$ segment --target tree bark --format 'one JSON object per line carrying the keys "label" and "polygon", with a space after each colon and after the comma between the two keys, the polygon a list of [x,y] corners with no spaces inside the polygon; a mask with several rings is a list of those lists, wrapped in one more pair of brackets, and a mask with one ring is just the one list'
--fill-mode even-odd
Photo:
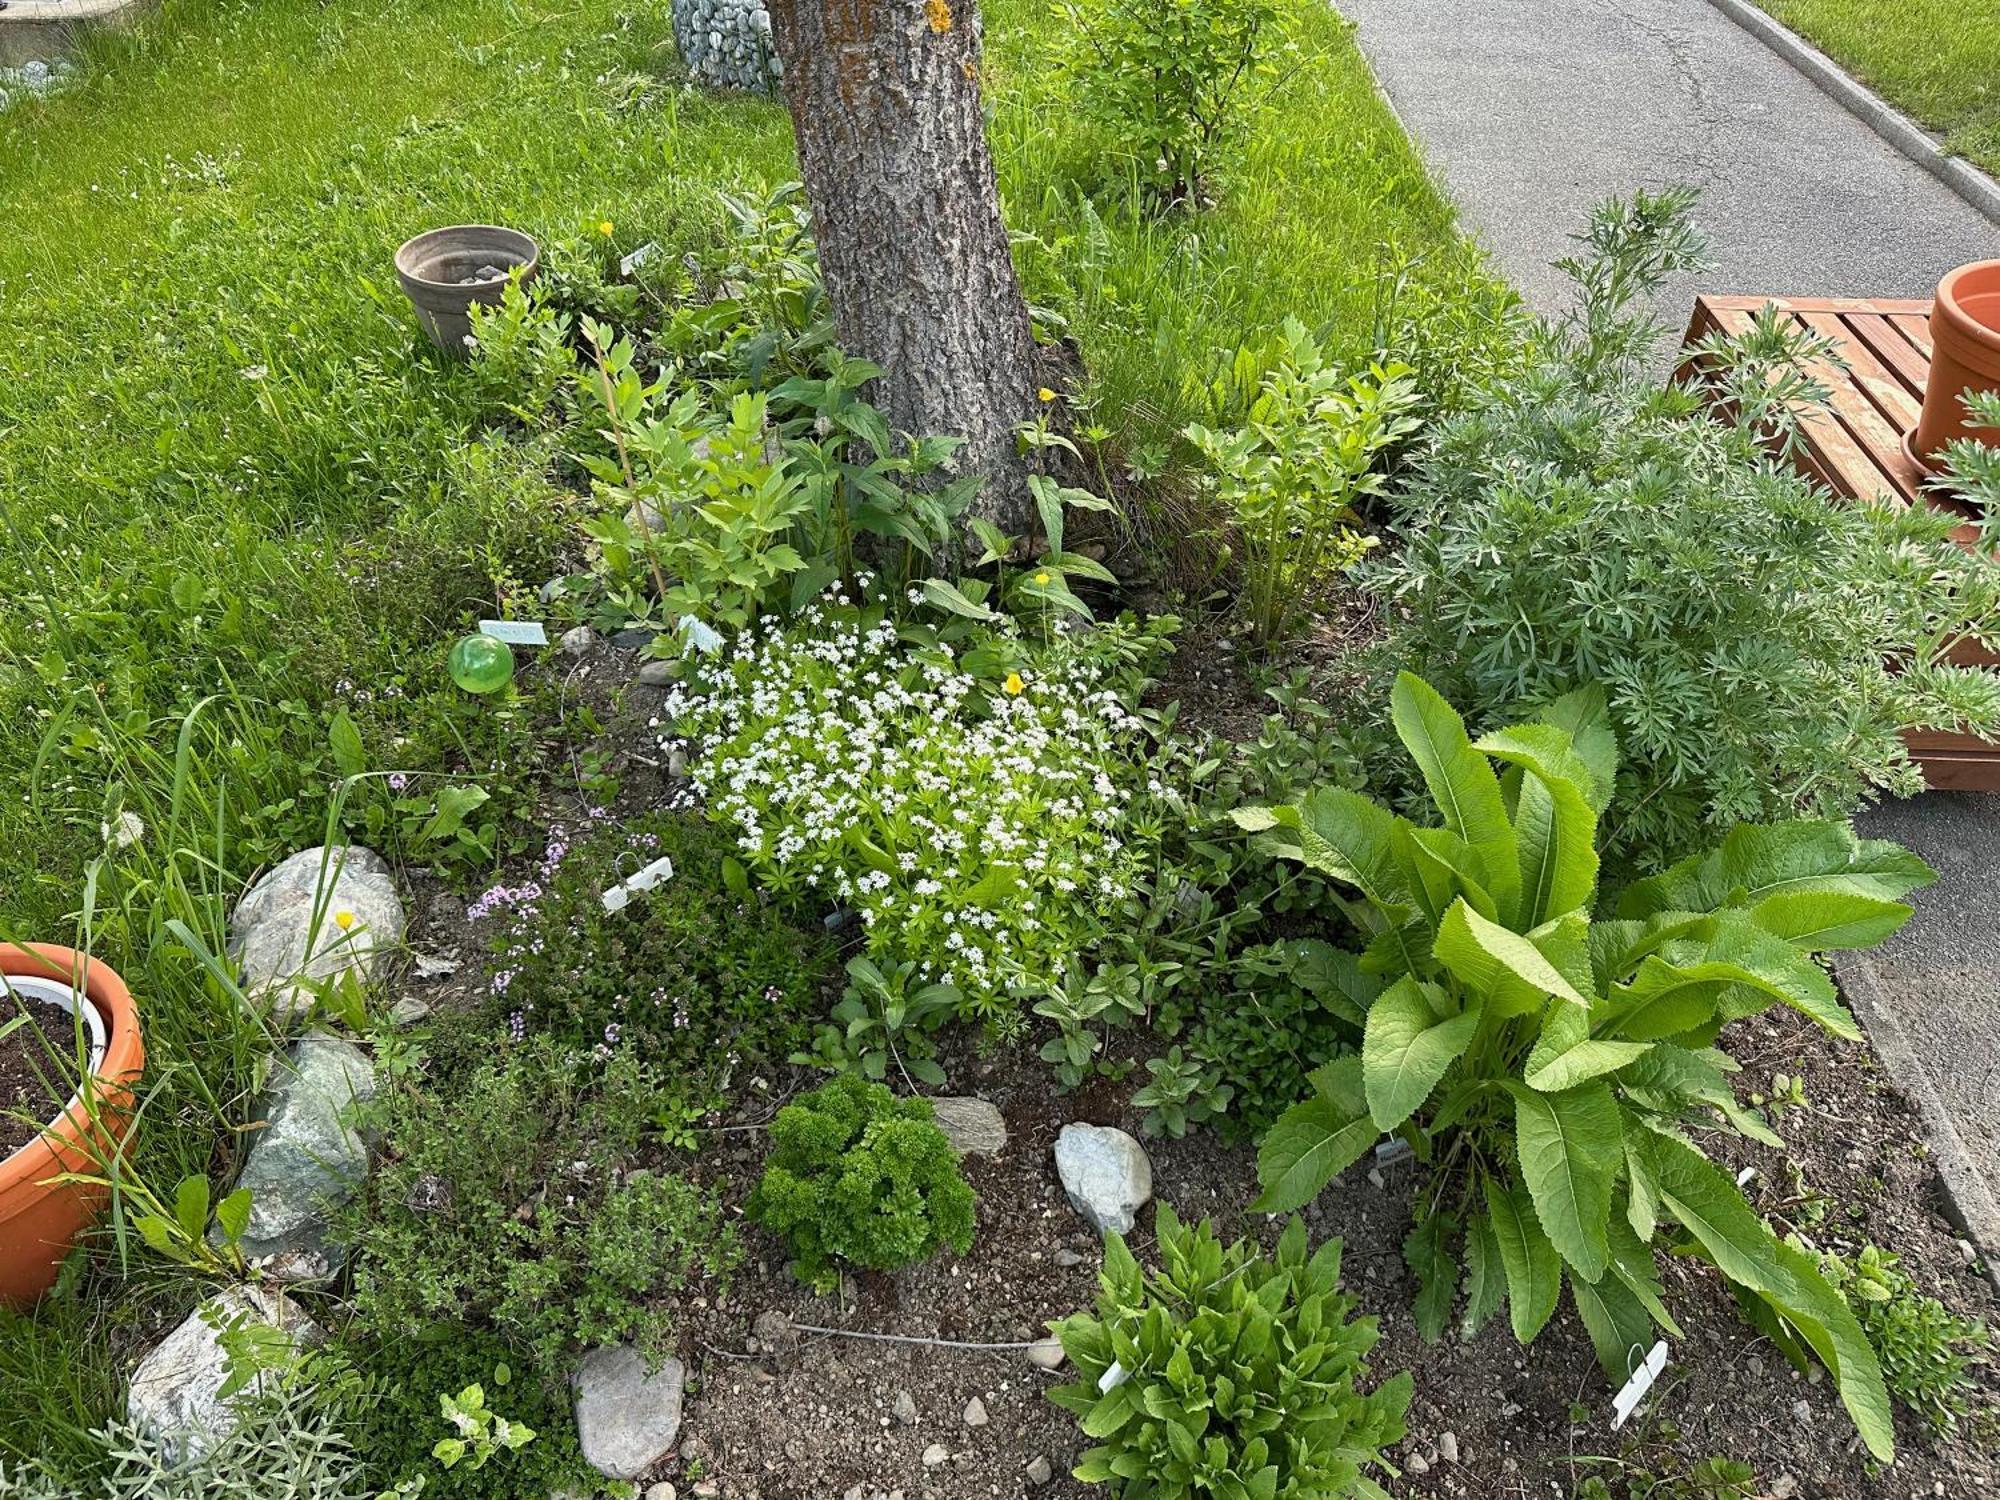
{"label": "tree bark", "polygon": [[985,481],[972,509],[1013,534],[1030,529],[1025,463],[1016,452],[1015,432],[1033,413],[1032,335],[999,203],[980,99],[981,25],[975,0],[768,0],[805,186],[812,206],[821,268],[843,347],[887,371],[873,397],[893,427],[919,435],[955,435],[966,439],[955,458],[956,472],[981,474]]}

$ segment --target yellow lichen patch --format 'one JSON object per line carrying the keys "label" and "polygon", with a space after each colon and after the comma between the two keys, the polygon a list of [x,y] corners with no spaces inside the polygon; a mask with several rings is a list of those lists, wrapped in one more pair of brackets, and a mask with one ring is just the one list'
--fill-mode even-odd
{"label": "yellow lichen patch", "polygon": [[945,34],[953,28],[954,18],[948,0],[925,0],[924,10],[932,32],[936,34]]}

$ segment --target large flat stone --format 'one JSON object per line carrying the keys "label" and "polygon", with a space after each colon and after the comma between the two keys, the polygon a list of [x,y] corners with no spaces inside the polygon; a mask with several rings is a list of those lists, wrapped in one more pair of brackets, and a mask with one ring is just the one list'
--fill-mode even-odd
{"label": "large flat stone", "polygon": [[228,1377],[227,1360],[218,1331],[239,1319],[252,1319],[287,1331],[295,1344],[309,1346],[324,1340],[324,1331],[290,1300],[261,1287],[233,1287],[190,1315],[147,1354],[133,1372],[128,1388],[128,1417],[134,1426],[156,1438],[170,1462],[184,1463],[204,1455],[234,1428],[236,1405],[259,1394],[266,1376],[257,1376],[241,1391],[226,1400],[220,1395]]}
{"label": "large flat stone", "polygon": [[631,1482],[672,1452],[680,1430],[685,1369],[680,1360],[670,1358],[651,1371],[637,1348],[621,1345],[592,1351],[579,1365],[575,1378],[575,1415],[582,1454],[597,1471],[611,1479]]}
{"label": "large flat stone", "polygon": [[259,879],[239,901],[230,922],[230,951],[238,964],[245,993],[269,1001],[280,1020],[290,1020],[309,1010],[320,987],[351,970],[364,984],[375,979],[387,954],[402,943],[407,922],[387,862],[372,850],[356,845],[308,848],[289,857]]}

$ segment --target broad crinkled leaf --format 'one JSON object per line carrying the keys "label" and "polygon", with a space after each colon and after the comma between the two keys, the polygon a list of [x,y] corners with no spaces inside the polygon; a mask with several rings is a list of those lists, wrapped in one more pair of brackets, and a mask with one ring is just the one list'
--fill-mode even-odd
{"label": "broad crinkled leaf", "polygon": [[1589,1016],[1578,1008],[1558,1001],[1549,1009],[1540,1035],[1525,1064],[1524,1081],[1537,1092],[1560,1092],[1614,1072],[1644,1056],[1652,1043],[1596,1040],[1591,1037]]}
{"label": "broad crinkled leaf", "polygon": [[1561,1260],[1539,1224],[1528,1190],[1523,1186],[1507,1187],[1489,1177],[1484,1186],[1489,1220],[1506,1274],[1511,1328],[1520,1344],[1529,1344],[1551,1317],[1559,1301],[1562,1282]]}
{"label": "broad crinkled leaf", "polygon": [[1446,827],[1475,847],[1492,842],[1504,842],[1513,836],[1496,774],[1485,757],[1472,748],[1461,717],[1435,690],[1412,673],[1399,673],[1391,695],[1391,713],[1396,732],[1415,760]]}
{"label": "broad crinkled leaf", "polygon": [[1609,707],[1604,687],[1593,682],[1564,695],[1537,712],[1536,721],[1563,729],[1570,735],[1573,751],[1591,773],[1593,785],[1591,804],[1600,815],[1609,803],[1616,786],[1618,759],[1616,737],[1610,726]]}
{"label": "broad crinkled leaf", "polygon": [[1506,1273],[1498,1238],[1489,1215],[1483,1212],[1474,1215],[1468,1222],[1465,1241],[1465,1304],[1461,1319],[1461,1333],[1470,1341],[1507,1298]]}
{"label": "broad crinkled leaf", "polygon": [[1753,907],[1777,894],[1805,891],[1829,891],[1892,900],[1935,880],[1935,872],[1917,855],[1890,841],[1860,839],[1847,825],[1825,820],[1800,820],[1772,825],[1743,824],[1732,830],[1716,850],[1687,859],[1627,890],[1619,902],[1619,915],[1638,918],[1662,910],[1713,911],[1728,905]]}
{"label": "broad crinkled leaf", "polygon": [[1361,1091],[1361,1058],[1353,1056],[1337,1059],[1314,1073],[1315,1095],[1285,1111],[1266,1133],[1258,1152],[1258,1175],[1263,1191],[1252,1207],[1256,1212],[1277,1213],[1299,1208],[1316,1196],[1333,1177],[1361,1158],[1379,1138]]}
{"label": "broad crinkled leaf", "polygon": [[1605,1276],[1593,1284],[1571,1274],[1567,1279],[1574,1304],[1592,1343],[1602,1369],[1613,1386],[1622,1385],[1644,1358],[1654,1339],[1652,1316],[1628,1286],[1616,1276]]}
{"label": "broad crinkled leaf", "polygon": [[1267,847],[1335,879],[1357,887],[1374,902],[1394,906],[1406,897],[1394,852],[1395,816],[1373,801],[1340,787],[1315,788],[1293,805],[1237,809],[1230,815],[1241,828],[1264,835]]}
{"label": "broad crinkled leaf", "polygon": [[1455,1298],[1460,1268],[1450,1252],[1449,1243],[1458,1226],[1450,1214],[1434,1211],[1417,1224],[1406,1238],[1403,1247],[1404,1263],[1418,1279],[1419,1291],[1412,1309],[1422,1338],[1432,1343],[1442,1336]]}
{"label": "broad crinkled leaf", "polygon": [[[1860,1031],[1852,1016],[1840,1002],[1831,978],[1809,954],[1756,926],[1745,913],[1727,912],[1717,918],[1697,961],[1681,964],[1682,972],[1690,977],[1728,980],[1786,1004],[1813,1019],[1829,1031],[1848,1040],[1859,1039]],[[1751,1004],[1730,1004],[1724,995],[1724,1019],[1736,1019],[1761,1007]],[[1675,960],[1699,940],[1691,937],[1670,946],[1665,956]]]}
{"label": "broad crinkled leaf", "polygon": [[1865,1443],[1880,1462],[1892,1462],[1894,1454],[1893,1418],[1879,1363],[1862,1329],[1839,1292],[1827,1283],[1807,1256],[1780,1241],[1746,1201],[1727,1173],[1686,1145],[1652,1134],[1635,1138],[1635,1153],[1644,1158],[1659,1187],[1663,1208],[1688,1231],[1725,1276],[1760,1297],[1793,1324],[1827,1366]]}
{"label": "broad crinkled leaf", "polygon": [[1428,1098],[1453,1063],[1464,1053],[1478,1029],[1481,1011],[1477,1005],[1457,1014],[1440,1016],[1433,991],[1408,975],[1386,989],[1369,1010],[1362,1048],[1363,1074],[1369,1110],[1377,1128],[1389,1132],[1409,1118]]}
{"label": "broad crinkled leaf", "polygon": [[1607,1230],[1614,1180],[1623,1161],[1621,1111],[1608,1086],[1599,1081],[1557,1094],[1541,1094],[1523,1085],[1509,1085],[1516,1102],[1517,1145],[1520,1168],[1544,1232],[1563,1258],[1587,1280],[1596,1281],[1604,1272],[1608,1258]]}
{"label": "broad crinkled leaf", "polygon": [[1530,773],[1521,784],[1515,815],[1521,923],[1530,926],[1588,905],[1595,891],[1599,862],[1595,844],[1595,819],[1579,791],[1565,783],[1549,783]]}
{"label": "broad crinkled leaf", "polygon": [[1898,930],[1914,911],[1907,903],[1845,891],[1785,890],[1766,897],[1748,910],[1749,919],[1762,929],[1802,950],[1813,952],[1873,947]]}
{"label": "broad crinkled leaf", "polygon": [[1433,949],[1436,959],[1475,994],[1503,1001],[1503,1010],[1513,1012],[1505,980],[1513,979],[1536,995],[1553,995],[1588,1009],[1592,1003],[1529,937],[1481,917],[1462,898],[1449,909],[1440,925]]}

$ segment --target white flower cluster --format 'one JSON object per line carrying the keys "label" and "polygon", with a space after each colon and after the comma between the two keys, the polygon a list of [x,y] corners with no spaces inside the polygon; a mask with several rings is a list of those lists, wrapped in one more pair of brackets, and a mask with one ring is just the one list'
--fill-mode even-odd
{"label": "white flower cluster", "polygon": [[1067,964],[1098,930],[1100,916],[1125,895],[1131,857],[1122,840],[1130,770],[1144,758],[1144,729],[1097,669],[1082,661],[1040,663],[996,682],[974,678],[944,649],[906,650],[890,622],[868,626],[814,609],[789,630],[745,633],[700,687],[675,689],[663,716],[686,741],[692,779],[713,813],[737,825],[744,854],[766,882],[781,889],[808,886],[858,913],[876,957],[915,961],[924,978],[956,984],[974,1008],[990,1011],[1007,995],[1038,994],[1060,984]]}

